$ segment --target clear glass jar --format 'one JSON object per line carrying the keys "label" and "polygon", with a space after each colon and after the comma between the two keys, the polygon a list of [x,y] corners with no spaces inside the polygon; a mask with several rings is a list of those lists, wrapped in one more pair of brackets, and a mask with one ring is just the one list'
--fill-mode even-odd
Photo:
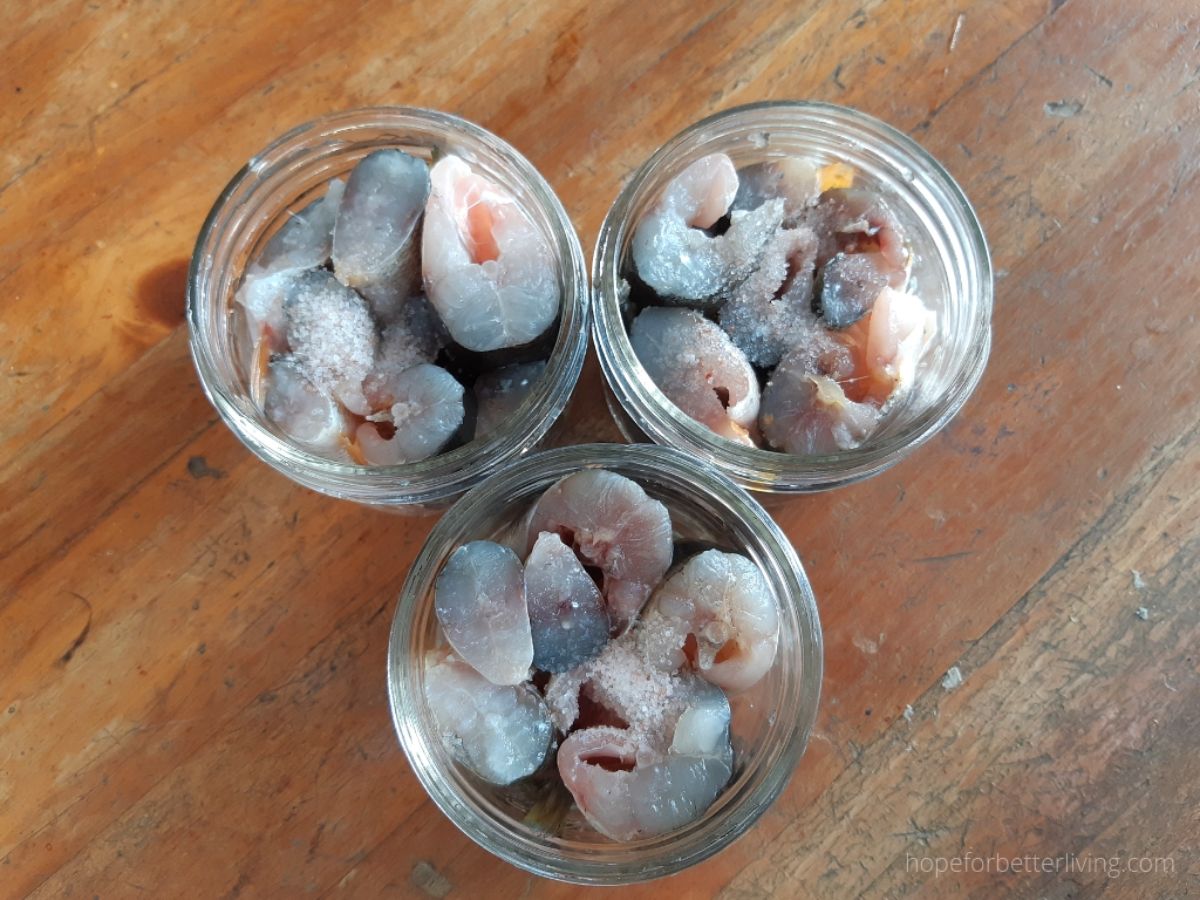
{"label": "clear glass jar", "polygon": [[[621,885],[676,873],[715,854],[748,830],[783,790],[807,744],[817,710],[823,665],[821,629],[812,590],[791,543],[759,504],[711,466],[675,450],[656,446],[607,444],[567,447],[531,455],[482,483],[454,505],[436,525],[406,578],[392,625],[388,657],[388,689],[394,724],[413,770],[433,800],[465,834],[495,855],[537,875],[576,883]],[[781,635],[775,664],[764,679],[744,694],[731,696],[735,770],[729,786],[700,820],[666,836],[619,844],[597,835],[573,808],[559,835],[552,836],[522,822],[536,799],[515,786],[501,788],[485,783],[455,763],[443,745],[423,695],[425,651],[443,645],[433,605],[434,579],[452,551],[466,540],[510,538],[533,502],[558,479],[585,468],[604,468],[635,480],[669,508],[677,539],[743,552],[760,566],[781,605]]]}
{"label": "clear glass jar", "polygon": [[[990,347],[993,277],[987,244],[973,208],[948,172],[916,143],[892,127],[855,110],[825,103],[769,102],[738,107],[697,122],[666,143],[637,170],[614,203],[601,228],[593,260],[594,340],[607,383],[609,408],[626,438],[679,447],[714,465],[744,487],[759,492],[795,493],[830,489],[882,472],[942,428],[962,407],[982,376]],[[728,153],[737,168],[772,158],[797,155],[821,163],[846,162],[856,171],[855,185],[883,196],[904,229],[914,261],[908,288],[938,315],[938,334],[922,361],[913,388],[893,405],[873,434],[858,448],[824,456],[799,456],[744,446],[722,439],[668,401],[645,372],[633,351],[622,316],[619,289],[635,226],[657,200],[668,181],[701,156],[716,152]]]}
{"label": "clear glass jar", "polygon": [[[588,309],[587,273],[579,239],[564,208],[546,181],[522,155],[495,135],[465,120],[440,112],[398,107],[362,109],[331,114],[293,129],[270,144],[242,168],[218,198],[199,235],[189,271],[187,305],[191,352],[204,390],[226,424],[253,453],[294,481],[329,495],[404,512],[438,512],[489,473],[538,446],[565,407],[586,356]],[[346,175],[362,157],[382,147],[398,147],[428,160],[433,154],[454,153],[514,194],[546,237],[556,256],[562,296],[559,330],[545,372],[518,413],[502,427],[483,438],[419,462],[388,467],[340,463],[306,451],[269,422],[250,399],[246,375],[236,355],[229,314],[231,301],[247,264],[286,217],[322,194],[329,179]]]}

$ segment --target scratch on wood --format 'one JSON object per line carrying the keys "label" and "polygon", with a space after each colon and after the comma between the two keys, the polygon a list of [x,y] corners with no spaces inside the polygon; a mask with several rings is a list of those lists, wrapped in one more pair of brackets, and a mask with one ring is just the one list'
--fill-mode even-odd
{"label": "scratch on wood", "polygon": [[19,169],[2,185],[0,185],[0,196],[41,162],[44,157],[44,153],[39,153],[32,161]]}
{"label": "scratch on wood", "polygon": [[946,826],[936,825],[928,828],[924,828],[918,825],[915,819],[910,818],[909,823],[912,830],[893,834],[894,837],[912,838],[918,841],[924,845],[929,847],[931,839],[937,838],[941,834],[950,831]]}
{"label": "scratch on wood", "polygon": [[1106,672],[1093,661],[1081,658],[1071,657],[1064,657],[1056,661],[1066,667],[1081,674],[1091,677],[1102,677]]}
{"label": "scratch on wood", "polygon": [[1113,86],[1113,81],[1109,78],[1089,65],[1084,64],[1085,69],[1090,73],[1105,87],[1111,89]]}
{"label": "scratch on wood", "polygon": [[321,822],[318,826],[308,846],[307,859],[310,862],[315,859],[326,826],[326,822]]}
{"label": "scratch on wood", "polygon": [[969,556],[976,552],[972,550],[965,550],[947,554],[923,557],[913,559],[912,561],[916,563],[942,563]]}
{"label": "scratch on wood", "polygon": [[90,602],[84,596],[71,590],[70,594],[79,600],[85,605],[87,612],[87,617],[83,627],[66,651],[59,659],[59,665],[64,666],[71,660],[76,652],[86,639],[89,633],[93,614]]}
{"label": "scratch on wood", "polygon": [[384,613],[390,604],[390,598],[386,598],[382,604],[372,613],[368,620],[368,624],[373,623],[378,617]]}
{"label": "scratch on wood", "polygon": [[143,78],[130,86],[110,104],[109,109],[116,108],[132,96],[144,86],[149,80],[149,78]]}
{"label": "scratch on wood", "polygon": [[655,65],[661,63],[681,46],[685,45],[701,32],[727,8],[727,4],[722,6],[695,24],[673,45],[664,50],[657,59]]}

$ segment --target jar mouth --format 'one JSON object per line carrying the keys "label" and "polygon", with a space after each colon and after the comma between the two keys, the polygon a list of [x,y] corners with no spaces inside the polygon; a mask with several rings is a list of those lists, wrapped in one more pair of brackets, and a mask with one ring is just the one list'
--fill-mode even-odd
{"label": "jar mouth", "polygon": [[[791,543],[761,506],[723,474],[680,451],[660,446],[603,444],[566,447],[530,455],[472,489],[439,520],[410,569],[393,618],[388,655],[388,695],[394,726],[415,774],[437,806],[473,841],[506,861],[540,876],[581,884],[626,884],[674,874],[715,854],[746,832],[784,789],[806,747],[815,721],[822,675],[822,636],[816,605],[807,577]],[[729,786],[700,820],[667,835],[625,843],[549,836],[525,824],[490,798],[488,789],[452,762],[426,707],[423,691],[423,655],[435,626],[431,589],[444,561],[460,542],[494,535],[479,533],[485,522],[495,521],[506,507],[520,507],[564,475],[597,466],[637,480],[652,495],[690,497],[707,518],[732,525],[738,548],[759,565],[780,602],[780,647],[769,679],[772,696],[763,704],[765,729],[758,744],[743,752]]]}
{"label": "jar mouth", "polygon": [[[982,377],[990,350],[993,279],[989,249],[975,210],[949,172],[916,142],[888,124],[851,108],[814,101],[769,101],[734,107],[697,121],[660,147],[628,180],[602,223],[592,262],[594,340],[608,387],[642,433],[656,443],[684,448],[711,461],[745,488],[763,492],[796,493],[824,490],[852,483],[884,470],[934,435],[962,408]],[[953,313],[955,332],[946,344],[945,376],[935,397],[904,398],[890,414],[895,424],[853,449],[825,455],[801,456],[737,444],[720,437],[682,411],[658,389],[635,355],[623,319],[620,296],[622,273],[635,225],[669,178],[701,155],[738,146],[746,156],[757,153],[760,159],[804,150],[851,162],[881,179],[928,236],[944,270],[948,287],[947,308]]]}
{"label": "jar mouth", "polygon": [[[189,267],[187,298],[190,349],[203,389],[226,424],[255,455],[299,483],[332,496],[378,505],[444,505],[505,461],[522,455],[541,441],[562,412],[581,371],[586,352],[590,309],[586,264],[578,236],[559,198],[534,166],[507,142],[477,125],[448,113],[410,107],[372,107],[333,113],[297,126],[276,139],[243,166],[220,194],[201,228]],[[427,459],[402,465],[374,466],[335,461],[307,450],[267,423],[252,402],[234,360],[226,321],[229,305],[253,245],[273,220],[299,198],[298,184],[339,175],[347,158],[387,146],[452,150],[481,165],[516,194],[548,240],[558,262],[561,297],[559,325],[545,370],[516,414],[493,433]]]}

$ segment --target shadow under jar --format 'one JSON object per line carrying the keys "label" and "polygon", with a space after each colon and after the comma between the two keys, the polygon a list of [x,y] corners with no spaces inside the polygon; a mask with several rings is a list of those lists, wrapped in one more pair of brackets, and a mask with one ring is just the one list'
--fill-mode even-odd
{"label": "shadow under jar", "polygon": [[[593,260],[594,338],[606,381],[608,406],[626,438],[682,448],[715,466],[740,485],[753,491],[783,494],[820,491],[851,483],[882,472],[942,428],[963,406],[982,376],[990,347],[993,282],[989,252],[979,222],[969,202],[948,172],[911,139],[884,123],[851,109],[823,103],[771,102],[733,108],[696,123],[662,146],[637,170],[614,203],[602,226]],[[822,455],[797,455],[740,444],[717,435],[667,399],[640,363],[629,338],[629,324],[636,312],[623,297],[623,281],[635,268],[630,247],[639,221],[657,204],[667,184],[696,160],[714,153],[726,153],[736,168],[791,157],[807,160],[819,167],[841,162],[854,171],[854,186],[882,199],[898,222],[905,237],[911,267],[904,290],[915,294],[937,315],[936,333],[921,359],[911,387],[886,406],[877,425],[859,446]]]}
{"label": "shadow under jar", "polygon": [[[186,297],[191,352],[205,392],[226,424],[256,456],[301,485],[336,497],[405,513],[439,512],[486,475],[539,445],[563,410],[580,373],[586,352],[588,312],[587,275],[579,239],[562,205],[546,181],[520,153],[492,133],[452,115],[414,108],[382,107],[334,113],[288,131],[258,154],[236,175],[217,200],[200,233],[190,267]],[[287,218],[323,195],[330,180],[345,177],[368,153],[395,147],[428,162],[450,153],[463,158],[472,169],[511,193],[551,248],[560,290],[560,310],[544,370],[517,411],[491,433],[419,461],[397,465],[361,465],[315,454],[281,432],[252,400],[246,361],[239,349],[232,302],[246,269]]]}
{"label": "shadow under jar", "polygon": [[[793,547],[764,509],[728,479],[701,462],[672,449],[654,446],[584,445],[542,452],[525,458],[468,493],[438,522],[408,574],[393,621],[388,652],[388,689],[394,725],[415,773],[437,806],[472,840],[507,862],[544,877],[584,884],[620,884],[644,881],[678,872],[714,855],[747,831],[783,790],[806,747],[817,711],[823,663],[821,630],[812,590]],[[452,551],[471,540],[503,540],[523,528],[523,516],[544,491],[566,475],[596,467],[630,478],[670,510],[676,547],[715,547],[745,555],[760,568],[781,610],[779,643],[773,667],[748,691],[730,695],[734,771],[727,786],[699,820],[662,836],[618,843],[597,834],[573,806],[553,834],[526,820],[548,787],[534,776],[503,788],[487,783],[456,762],[444,744],[424,693],[426,651],[446,646],[434,608],[434,582]]]}

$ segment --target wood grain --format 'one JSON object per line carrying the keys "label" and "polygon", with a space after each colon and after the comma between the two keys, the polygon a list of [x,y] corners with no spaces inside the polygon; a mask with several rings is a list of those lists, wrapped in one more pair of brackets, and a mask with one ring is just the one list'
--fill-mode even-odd
{"label": "wood grain", "polygon": [[[383,682],[387,625],[402,577],[431,525],[338,504],[295,487],[254,460],[216,420],[192,373],[181,321],[186,260],[207,207],[239,165],[276,133],[327,110],[385,102],[431,106],[466,115],[515,143],[557,188],[588,249],[621,182],[664,139],[705,113],[750,100],[808,96],[856,106],[908,130],[950,168],[979,209],[998,274],[993,354],[985,380],[960,417],[911,459],[866,484],[773,507],[814,581],[826,630],[827,672],[817,733],[787,792],[746,839],[691,872],[626,892],[630,897],[897,896],[1179,897],[1200,895],[1198,581],[1200,257],[1193,212],[1200,203],[1200,16],[1191,3],[1103,4],[1094,0],[683,3],[304,4],[54,3],[0,9],[0,126],[0,584],[0,896],[569,896],[573,889],[532,878],[483,853],[433,808],[410,773],[390,727]],[[908,859],[958,856],[973,854],[1169,857],[1171,873],[921,873]],[[592,358],[555,441],[617,440]],[[950,692],[940,682],[952,665],[966,680]]]}

